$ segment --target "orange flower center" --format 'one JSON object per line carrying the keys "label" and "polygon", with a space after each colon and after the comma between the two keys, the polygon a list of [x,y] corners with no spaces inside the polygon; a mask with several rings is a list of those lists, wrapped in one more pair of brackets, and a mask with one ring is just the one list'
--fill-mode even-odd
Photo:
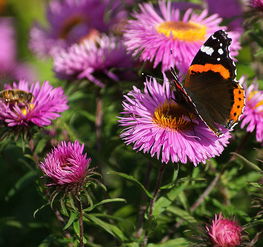
{"label": "orange flower center", "polygon": [[6,0],[0,0],[0,13],[4,12],[6,5]]}
{"label": "orange flower center", "polygon": [[166,101],[161,105],[156,108],[154,112],[153,121],[155,123],[159,126],[163,128],[168,128],[172,130],[178,131],[183,130],[188,130],[193,128],[194,124],[192,120],[195,118],[194,114],[193,114],[189,112],[182,106],[173,101]]}
{"label": "orange flower center", "polygon": [[206,37],[206,33],[207,29],[205,25],[203,25],[196,23],[189,21],[191,22],[173,21],[168,21],[162,23],[156,27],[157,32],[161,34],[163,34],[167,37],[171,37],[174,39],[178,39],[178,40],[191,42],[204,41]]}

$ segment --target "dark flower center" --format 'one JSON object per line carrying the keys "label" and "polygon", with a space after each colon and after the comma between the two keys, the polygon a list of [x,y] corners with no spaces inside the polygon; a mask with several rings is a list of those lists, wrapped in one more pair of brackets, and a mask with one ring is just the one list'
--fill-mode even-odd
{"label": "dark flower center", "polygon": [[195,119],[195,115],[189,112],[182,106],[173,101],[166,101],[155,109],[153,119],[154,123],[155,123],[161,127],[166,128],[167,128],[178,131],[181,130],[188,130],[193,128],[194,124],[192,120]]}

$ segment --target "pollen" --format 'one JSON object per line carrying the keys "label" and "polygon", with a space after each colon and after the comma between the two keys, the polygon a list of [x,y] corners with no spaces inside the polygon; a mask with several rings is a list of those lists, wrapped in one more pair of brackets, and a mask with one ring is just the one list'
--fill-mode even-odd
{"label": "pollen", "polygon": [[[251,92],[250,93],[248,97],[248,100],[252,99],[258,92],[259,94],[259,91],[255,90]],[[263,105],[263,100],[259,101],[254,107],[256,109],[258,107]]]}
{"label": "pollen", "polygon": [[191,120],[195,118],[194,114],[193,114],[189,112],[182,106],[172,101],[167,101],[155,109],[154,113],[153,122],[159,126],[163,128],[168,128],[175,131],[186,130],[192,129],[194,126],[194,122]]}
{"label": "pollen", "polygon": [[90,31],[79,40],[79,43],[82,43],[86,41],[86,40],[90,40],[94,41],[100,36],[100,32],[99,31],[95,29],[91,29]]}
{"label": "pollen", "polygon": [[34,109],[35,105],[31,103],[26,106],[24,106],[20,108],[21,110],[22,115],[26,116],[30,111]]}
{"label": "pollen", "polygon": [[167,21],[169,22],[164,22],[157,26],[156,27],[157,32],[163,34],[168,37],[173,37],[173,39],[177,39],[177,40],[194,42],[199,41],[204,41],[206,37],[207,29],[205,25],[198,24],[193,22],[172,21]]}

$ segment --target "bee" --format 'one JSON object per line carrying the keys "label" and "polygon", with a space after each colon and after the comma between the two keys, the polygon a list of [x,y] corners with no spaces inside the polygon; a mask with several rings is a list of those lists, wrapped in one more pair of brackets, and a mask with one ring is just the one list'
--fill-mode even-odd
{"label": "bee", "polygon": [[33,99],[33,94],[19,89],[9,89],[1,91],[0,92],[0,98],[4,100],[7,103],[16,103],[29,104]]}

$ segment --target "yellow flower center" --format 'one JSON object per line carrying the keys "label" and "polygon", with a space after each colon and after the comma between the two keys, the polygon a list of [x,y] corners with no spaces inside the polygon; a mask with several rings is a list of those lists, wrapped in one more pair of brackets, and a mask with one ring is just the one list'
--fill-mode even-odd
{"label": "yellow flower center", "polygon": [[154,113],[153,122],[157,124],[159,126],[163,128],[168,128],[175,131],[192,129],[194,124],[192,120],[195,118],[195,115],[189,112],[182,106],[178,104],[173,101],[167,101],[155,109]]}
{"label": "yellow flower center", "polygon": [[[252,99],[258,92],[259,94],[259,91],[257,90],[253,90],[255,91],[251,91],[248,97],[248,100]],[[261,101],[260,101],[255,105],[254,109],[262,105],[263,105],[263,100]]]}
{"label": "yellow flower center", "polygon": [[200,41],[204,41],[206,37],[206,29],[207,29],[205,25],[198,24],[190,21],[191,22],[173,21],[168,21],[162,23],[156,27],[157,32],[161,34],[163,34],[168,37],[173,37],[173,39],[177,39],[179,40],[193,42]]}
{"label": "yellow flower center", "polygon": [[29,112],[34,109],[35,105],[31,103],[29,104],[26,105],[28,106],[24,106],[20,108],[21,110],[21,112],[25,117],[28,113]]}
{"label": "yellow flower center", "polygon": [[60,32],[59,31],[59,36],[61,39],[65,39],[69,36],[68,35],[75,27],[84,22],[84,18],[81,16],[74,16],[70,18],[64,23],[64,24]]}

